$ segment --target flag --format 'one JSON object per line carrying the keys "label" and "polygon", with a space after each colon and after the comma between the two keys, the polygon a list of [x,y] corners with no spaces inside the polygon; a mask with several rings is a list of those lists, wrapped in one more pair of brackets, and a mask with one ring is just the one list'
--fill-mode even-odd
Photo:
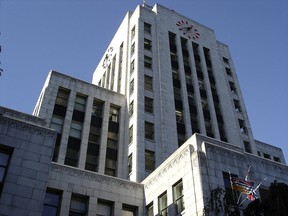
{"label": "flag", "polygon": [[247,198],[251,201],[253,201],[258,198],[257,194],[255,190],[252,190],[250,194],[247,195]]}
{"label": "flag", "polygon": [[253,201],[258,198],[258,197],[256,192],[261,185],[267,178],[266,176],[255,188],[250,191],[252,192],[248,194],[247,197],[250,201]]}
{"label": "flag", "polygon": [[230,177],[231,186],[233,190],[236,190],[242,193],[249,194],[253,191],[253,188],[254,182],[247,181],[237,177]]}

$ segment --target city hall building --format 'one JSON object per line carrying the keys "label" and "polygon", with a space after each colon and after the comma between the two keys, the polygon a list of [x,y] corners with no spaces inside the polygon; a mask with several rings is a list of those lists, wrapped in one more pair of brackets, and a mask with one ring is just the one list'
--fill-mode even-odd
{"label": "city hall building", "polygon": [[213,30],[157,3],[153,8],[145,4],[137,7],[134,12],[127,13],[93,74],[92,83],[88,83],[55,71],[50,71],[32,115],[25,114],[0,106],[0,215],[103,215],[107,216],[178,215],[202,215],[205,203],[212,190],[218,187],[231,191],[228,172],[243,178],[251,165],[249,178],[257,184],[267,177],[257,192],[260,197],[273,181],[288,183],[288,169],[281,149],[254,139],[238,80],[228,46],[216,40]]}

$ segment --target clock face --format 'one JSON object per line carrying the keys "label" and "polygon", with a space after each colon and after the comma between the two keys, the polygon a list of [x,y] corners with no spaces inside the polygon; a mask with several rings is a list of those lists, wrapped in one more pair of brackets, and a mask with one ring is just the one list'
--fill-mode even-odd
{"label": "clock face", "polygon": [[193,39],[195,40],[199,38],[200,36],[200,34],[196,28],[191,24],[188,21],[180,20],[176,23],[176,25],[181,32],[190,39],[194,38]]}
{"label": "clock face", "polygon": [[110,57],[112,56],[113,48],[114,47],[110,47],[107,51],[106,54],[105,58],[104,58],[102,66],[104,69],[109,65],[110,61]]}

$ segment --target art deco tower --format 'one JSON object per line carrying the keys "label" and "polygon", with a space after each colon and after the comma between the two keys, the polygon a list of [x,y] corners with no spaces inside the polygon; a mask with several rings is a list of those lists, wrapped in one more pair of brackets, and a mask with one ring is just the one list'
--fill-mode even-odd
{"label": "art deco tower", "polygon": [[125,115],[125,133],[127,137],[124,142],[128,147],[127,155],[132,162],[132,167],[130,175],[130,180],[139,181],[146,177],[194,133],[199,133],[222,141],[238,147],[249,153],[255,154],[254,140],[240,88],[228,46],[218,41],[213,30],[171,10],[159,5],[151,6],[138,6],[134,12],[126,15],[96,70],[93,77],[93,84],[124,94],[126,98],[127,111]]}

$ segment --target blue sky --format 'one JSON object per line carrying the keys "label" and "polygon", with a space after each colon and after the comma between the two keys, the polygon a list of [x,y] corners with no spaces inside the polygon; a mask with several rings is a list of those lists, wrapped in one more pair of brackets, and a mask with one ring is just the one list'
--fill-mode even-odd
{"label": "blue sky", "polygon": [[[0,54],[1,66],[4,71],[0,79],[0,105],[23,112],[31,114],[48,73],[52,69],[88,82],[92,82],[92,75],[100,59],[118,27],[128,10],[133,11],[138,4],[143,4],[142,0],[0,0],[0,44],[3,48]],[[288,86],[288,41],[288,0],[243,0],[239,1],[223,0],[146,0],[146,4],[153,5],[157,2],[204,25],[214,29],[217,39],[229,46],[244,98],[254,136],[254,138],[277,146],[283,149],[288,163]]]}

